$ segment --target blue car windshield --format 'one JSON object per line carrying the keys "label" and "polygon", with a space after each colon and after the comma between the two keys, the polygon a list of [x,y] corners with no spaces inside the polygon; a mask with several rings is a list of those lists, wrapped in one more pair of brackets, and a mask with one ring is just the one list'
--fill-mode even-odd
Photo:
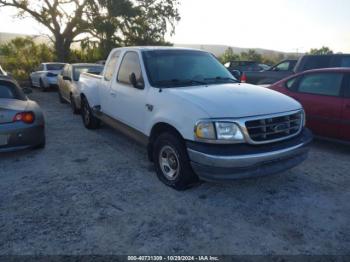
{"label": "blue car windshield", "polygon": [[211,54],[206,52],[191,50],[154,50],[150,51],[143,51],[143,57],[149,81],[153,87],[165,88],[190,86],[199,85],[207,85],[221,83],[236,83],[237,81],[225,67]]}

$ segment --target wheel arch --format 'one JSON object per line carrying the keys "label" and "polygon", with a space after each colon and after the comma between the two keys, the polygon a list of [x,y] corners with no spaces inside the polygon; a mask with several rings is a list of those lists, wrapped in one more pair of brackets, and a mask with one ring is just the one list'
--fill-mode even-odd
{"label": "wheel arch", "polygon": [[184,139],[180,132],[172,125],[164,122],[160,122],[153,125],[153,126],[150,133],[149,140],[147,148],[148,157],[151,162],[153,162],[153,145],[157,137],[161,134],[167,132],[171,133],[178,137],[183,141],[184,141]]}

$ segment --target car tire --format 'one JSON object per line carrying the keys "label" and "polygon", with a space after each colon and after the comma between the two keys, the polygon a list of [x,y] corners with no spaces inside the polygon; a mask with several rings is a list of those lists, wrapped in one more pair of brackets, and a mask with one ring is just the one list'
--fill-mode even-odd
{"label": "car tire", "polygon": [[40,80],[40,84],[39,82],[40,88],[40,89],[42,92],[46,92],[47,91],[41,78]]}
{"label": "car tire", "polygon": [[71,93],[70,98],[70,102],[73,114],[79,114],[79,111],[77,107],[74,99]]}
{"label": "car tire", "polygon": [[185,190],[194,186],[197,185],[199,180],[196,174],[193,172],[183,139],[178,135],[174,133],[169,132],[165,132],[155,139],[153,146],[153,158],[156,171],[158,177],[161,182],[168,186],[180,191]]}
{"label": "car tire", "polygon": [[60,89],[58,89],[58,93],[59,101],[61,104],[65,104],[66,102],[63,97],[60,91]]}
{"label": "car tire", "polygon": [[85,97],[82,100],[82,107],[81,105],[82,111],[81,109],[82,113],[81,114],[84,125],[87,129],[96,129],[100,127],[101,121],[93,115],[93,113]]}
{"label": "car tire", "polygon": [[44,149],[46,145],[46,138],[44,137],[42,142],[33,148],[35,150]]}

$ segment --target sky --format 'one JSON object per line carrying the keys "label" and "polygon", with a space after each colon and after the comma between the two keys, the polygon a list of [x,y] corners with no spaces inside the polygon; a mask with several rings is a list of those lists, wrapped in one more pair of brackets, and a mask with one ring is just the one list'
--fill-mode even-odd
{"label": "sky", "polygon": [[[322,46],[328,46],[336,52],[350,53],[350,0],[214,0],[179,0],[181,20],[177,25],[175,35],[167,37],[169,41],[179,44],[215,44],[249,48],[262,48],[290,52],[304,52],[312,48],[318,48]],[[22,20],[13,18],[14,10],[2,8],[0,12],[0,32],[35,34],[47,33],[46,29],[30,18]]]}

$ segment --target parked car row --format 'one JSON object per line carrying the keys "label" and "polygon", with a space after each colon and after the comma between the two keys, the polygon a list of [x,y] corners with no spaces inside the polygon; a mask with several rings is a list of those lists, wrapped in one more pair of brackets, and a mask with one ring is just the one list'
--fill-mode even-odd
{"label": "parked car row", "polygon": [[276,82],[294,74],[314,69],[326,68],[345,67],[345,68],[350,67],[350,54],[336,54],[334,55],[306,55],[302,56],[299,60],[285,60],[281,62],[267,70],[259,71],[245,70],[241,70],[233,68],[230,69],[231,73],[236,77],[241,78],[245,82],[258,85],[270,85],[276,83]]}
{"label": "parked car row", "polygon": [[32,87],[36,87],[41,89],[42,91],[46,91],[50,88],[55,87],[57,87],[58,83],[57,82],[57,76],[61,73],[63,68],[65,65],[65,63],[43,63],[39,65],[39,67],[35,69],[33,73],[30,74],[30,79]]}

